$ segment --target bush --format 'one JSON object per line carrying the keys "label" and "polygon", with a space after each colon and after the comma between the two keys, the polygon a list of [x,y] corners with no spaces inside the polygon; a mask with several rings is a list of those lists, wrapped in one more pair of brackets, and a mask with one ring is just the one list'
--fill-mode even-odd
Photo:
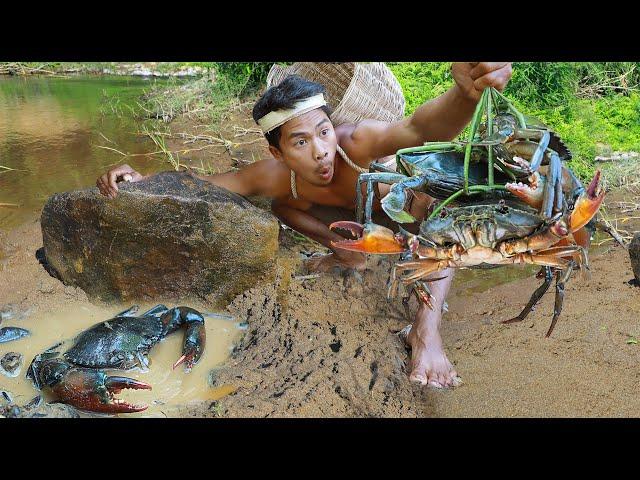
{"label": "bush", "polygon": [[[597,143],[607,144],[613,150],[627,150],[640,151],[640,96],[637,91],[640,80],[640,63],[622,62],[581,63],[575,62],[518,62],[513,65],[513,76],[504,92],[523,113],[537,117],[561,136],[573,153],[572,168],[584,179],[592,176],[596,167],[594,159],[597,153]],[[449,74],[450,62],[404,63],[388,63],[403,89],[407,103],[406,114],[411,114],[422,103],[443,93],[455,83]]]}
{"label": "bush", "polygon": [[218,79],[225,83],[232,93],[234,91],[236,96],[245,96],[254,93],[264,87],[268,73],[273,63],[257,62],[219,62],[215,64],[215,68],[218,74]]}

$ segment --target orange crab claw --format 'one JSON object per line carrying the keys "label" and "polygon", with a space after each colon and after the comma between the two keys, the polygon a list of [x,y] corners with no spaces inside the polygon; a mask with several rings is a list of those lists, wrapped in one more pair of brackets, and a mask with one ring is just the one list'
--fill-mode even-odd
{"label": "orange crab claw", "polygon": [[597,212],[604,198],[605,193],[600,184],[600,171],[598,170],[584,193],[580,196],[576,202],[570,217],[571,232],[575,232],[580,229],[590,221]]}
{"label": "orange crab claw", "polygon": [[332,223],[329,227],[332,230],[338,228],[350,231],[358,239],[354,240],[331,241],[332,246],[343,249],[360,252],[378,254],[394,254],[403,253],[406,249],[398,239],[392,230],[376,224],[370,223],[363,225],[356,222],[346,221],[340,221]]}

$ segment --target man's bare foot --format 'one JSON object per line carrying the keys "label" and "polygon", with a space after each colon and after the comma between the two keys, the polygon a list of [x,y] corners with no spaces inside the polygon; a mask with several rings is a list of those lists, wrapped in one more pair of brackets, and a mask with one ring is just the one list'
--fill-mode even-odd
{"label": "man's bare foot", "polygon": [[304,261],[304,265],[309,272],[326,272],[334,267],[353,268],[357,270],[364,270],[366,265],[366,258],[365,254],[354,252],[349,252],[346,254],[342,254],[338,255],[334,253],[312,257]]}
{"label": "man's bare foot", "polygon": [[443,349],[441,337],[437,331],[431,332],[424,328],[414,326],[402,331],[404,337],[407,344],[411,347],[412,353],[409,369],[410,369],[409,380],[424,385],[429,385],[437,388],[454,387],[460,385],[462,382],[455,369],[448,359]]}
{"label": "man's bare foot", "polygon": [[439,388],[457,386],[462,382],[453,366],[445,354],[439,330],[443,308],[446,304],[445,299],[451,284],[454,272],[448,269],[438,273],[443,279],[431,283],[433,310],[422,304],[419,308],[414,323],[401,331],[400,335],[411,348],[412,354],[409,369],[409,380],[424,385],[429,385]]}

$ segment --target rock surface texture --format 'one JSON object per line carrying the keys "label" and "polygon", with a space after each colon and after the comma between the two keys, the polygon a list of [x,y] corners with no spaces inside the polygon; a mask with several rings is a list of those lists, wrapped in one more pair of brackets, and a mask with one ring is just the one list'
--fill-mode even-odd
{"label": "rock surface texture", "polygon": [[640,285],[640,232],[636,232],[633,237],[628,247],[631,264],[634,275],[636,281],[636,285]]}
{"label": "rock surface texture", "polygon": [[41,220],[45,257],[49,267],[65,284],[80,287],[91,298],[107,301],[151,300],[196,297],[219,305],[263,280],[274,278],[279,226],[274,216],[254,206],[242,197],[183,172],[163,172],[141,182],[119,184],[119,195],[114,199],[107,199],[95,188],[52,195],[44,207]]}

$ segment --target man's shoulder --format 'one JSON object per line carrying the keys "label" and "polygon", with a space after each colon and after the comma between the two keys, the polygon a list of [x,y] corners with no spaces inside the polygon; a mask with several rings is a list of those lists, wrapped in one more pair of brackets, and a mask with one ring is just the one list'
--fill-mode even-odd
{"label": "man's shoulder", "polygon": [[371,137],[377,135],[381,129],[385,128],[391,123],[373,119],[364,119],[357,122],[342,124],[335,128],[336,133],[338,140],[351,141],[353,142],[366,141]]}
{"label": "man's shoulder", "polygon": [[253,182],[260,182],[259,190],[265,195],[275,197],[280,196],[285,193],[289,189],[290,175],[290,170],[281,162],[273,158],[269,158],[256,161],[248,167],[246,167],[246,172],[251,177]]}
{"label": "man's shoulder", "polygon": [[343,124],[336,128],[336,135],[339,144],[351,158],[353,161],[362,166],[366,166],[374,158],[372,155],[372,147],[376,144],[380,134],[388,123],[372,119],[364,119],[356,123]]}

